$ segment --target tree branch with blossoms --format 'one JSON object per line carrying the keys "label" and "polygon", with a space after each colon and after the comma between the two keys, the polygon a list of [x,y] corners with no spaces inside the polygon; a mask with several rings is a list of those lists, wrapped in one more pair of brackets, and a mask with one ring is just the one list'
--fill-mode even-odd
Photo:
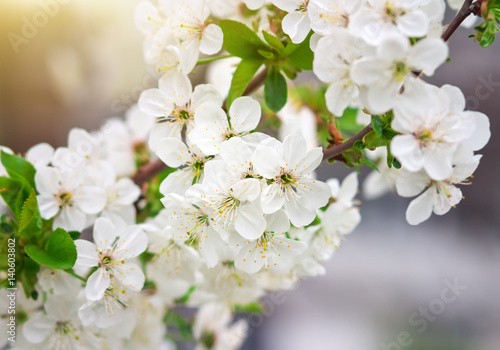
{"label": "tree branch with blossoms", "polygon": [[[485,20],[475,28],[475,38],[482,47],[493,43],[500,17],[500,1],[466,0],[440,39],[434,31],[444,16],[444,0],[420,1],[375,0],[368,3],[348,0],[330,0],[335,6],[325,7],[322,0],[243,0],[245,7],[233,1],[174,0],[157,4],[143,0],[136,9],[136,26],[144,34],[144,61],[158,72],[158,88],[146,89],[122,119],[112,118],[99,130],[91,132],[78,128],[70,130],[67,146],[56,148],[42,142],[22,156],[3,146],[0,155],[0,241],[7,264],[2,287],[16,288],[34,302],[22,329],[23,341],[49,348],[137,348],[158,348],[185,341],[204,349],[237,349],[246,337],[248,326],[244,320],[233,322],[235,311],[247,313],[263,311],[260,299],[267,291],[289,288],[305,277],[324,274],[324,264],[362,220],[356,197],[359,185],[358,172],[325,181],[315,178],[315,170],[323,161],[338,160],[355,169],[367,165],[375,170],[363,187],[369,198],[394,190],[402,197],[413,197],[406,211],[406,219],[411,226],[447,212],[462,200],[461,188],[479,165],[480,151],[490,139],[489,118],[480,112],[465,111],[465,98],[458,87],[447,85],[436,87],[419,78],[420,73],[429,76],[448,60],[448,39],[471,13]],[[213,80],[193,86],[190,75],[196,66],[204,64]],[[300,83],[297,75],[309,70],[320,80],[314,85]],[[92,241],[80,238],[81,231],[93,228]],[[264,86],[261,100],[249,96]],[[234,73],[226,74],[237,61]],[[157,159],[140,167],[146,159]]]}
{"label": "tree branch with blossoms", "polygon": [[[483,0],[473,2],[473,0],[466,0],[460,10],[449,25],[442,36],[443,41],[448,41],[463,21],[471,15],[479,15],[479,13]],[[367,125],[355,135],[344,142],[325,149],[323,159],[325,161],[333,158],[353,147],[356,141],[360,141],[369,133],[373,130],[372,125]],[[141,185],[167,168],[161,160],[157,160],[150,164],[149,164],[138,170],[138,172],[134,177],[134,181],[139,185]],[[250,95],[263,85],[268,74],[267,70],[264,70],[250,82],[243,95]],[[227,100],[225,100],[223,106],[224,109],[226,109]]]}

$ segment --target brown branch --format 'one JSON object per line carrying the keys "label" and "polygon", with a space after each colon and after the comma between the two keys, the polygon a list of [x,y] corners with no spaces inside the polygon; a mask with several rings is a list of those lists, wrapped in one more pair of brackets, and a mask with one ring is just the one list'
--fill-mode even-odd
{"label": "brown branch", "polygon": [[355,135],[344,142],[329,148],[326,148],[323,152],[323,161],[333,158],[338,155],[344,152],[353,147],[354,143],[359,140],[362,140],[372,129],[371,123],[370,125],[365,126],[362,130]]}
{"label": "brown branch", "polygon": [[442,39],[447,42],[452,35],[457,29],[460,25],[466,18],[472,14],[478,16],[480,13],[482,3],[486,0],[479,0],[473,3],[472,4],[473,0],[466,0],[457,14],[444,33],[443,32]]}
{"label": "brown branch", "polygon": [[141,186],[149,180],[168,168],[168,166],[158,159],[140,168],[137,172],[131,179],[139,186]]}

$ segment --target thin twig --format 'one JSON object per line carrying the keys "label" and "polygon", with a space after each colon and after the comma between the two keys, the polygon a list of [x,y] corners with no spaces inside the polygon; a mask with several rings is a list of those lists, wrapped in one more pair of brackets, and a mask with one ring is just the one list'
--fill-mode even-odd
{"label": "thin twig", "polygon": [[79,276],[79,275],[75,273],[73,269],[67,269],[63,271],[65,271],[65,272],[78,279],[84,282],[87,282],[87,279],[83,278],[85,277]]}
{"label": "thin twig", "polygon": [[158,159],[137,170],[139,171],[131,179],[139,186],[141,186],[148,181],[153,178],[160,173],[169,167],[159,159]]}
{"label": "thin twig", "polygon": [[362,140],[372,129],[372,125],[370,124],[366,126],[362,130],[355,135],[344,142],[336,145],[330,148],[325,149],[323,152],[323,161],[330,159],[344,152],[353,147],[354,143],[359,140]]}
{"label": "thin twig", "polygon": [[445,42],[449,40],[453,33],[457,30],[460,25],[467,17],[473,13],[475,5],[481,1],[477,1],[474,5],[472,4],[473,0],[466,0],[462,6],[462,7],[450,24],[444,33],[443,32],[442,38]]}

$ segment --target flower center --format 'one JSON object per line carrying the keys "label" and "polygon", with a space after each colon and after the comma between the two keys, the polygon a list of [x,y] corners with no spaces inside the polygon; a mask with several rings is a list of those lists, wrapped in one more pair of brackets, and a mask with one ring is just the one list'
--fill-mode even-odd
{"label": "flower center", "polygon": [[72,197],[71,193],[63,193],[59,194],[59,208],[61,209],[66,206],[68,206],[72,207],[73,204]]}
{"label": "flower center", "polygon": [[100,256],[99,267],[105,268],[107,270],[111,268],[114,264],[121,263],[123,264],[125,262],[124,260],[118,261],[113,260],[113,257],[107,252],[103,252],[105,253],[100,253]]}
{"label": "flower center", "polygon": [[296,11],[299,12],[305,13],[308,9],[309,0],[304,0],[303,2]]}
{"label": "flower center", "polygon": [[257,240],[257,246],[264,250],[265,251],[269,250],[273,248],[272,239],[273,235],[267,232],[263,232],[265,233]]}
{"label": "flower center", "polygon": [[385,9],[385,13],[389,20],[390,21],[395,24],[398,18],[399,17],[404,15],[405,13],[405,11],[399,8],[394,7],[388,0],[386,3]]}
{"label": "flower center", "polygon": [[432,138],[432,131],[428,129],[423,129],[422,131],[421,129],[419,136],[418,134],[418,138],[421,142],[425,143],[431,140]]}
{"label": "flower center", "polygon": [[203,173],[205,162],[206,161],[200,158],[196,158],[192,160],[192,163],[190,163],[190,167],[192,172],[195,176],[195,178],[200,178]]}
{"label": "flower center", "polygon": [[218,207],[218,210],[220,214],[224,213],[226,211],[230,211],[240,205],[240,201],[234,197],[230,195],[228,197],[224,198],[221,202]]}
{"label": "flower center", "polygon": [[184,120],[190,119],[192,117],[188,111],[184,109],[180,110],[177,113],[179,119]]}
{"label": "flower center", "polygon": [[393,72],[396,79],[399,82],[403,81],[405,77],[409,74],[411,70],[409,66],[406,61],[398,61],[394,63],[393,68]]}
{"label": "flower center", "polygon": [[223,135],[223,137],[225,140],[229,140],[230,138],[238,136],[238,134],[233,130],[227,130]]}
{"label": "flower center", "polygon": [[190,108],[191,106],[190,102],[185,105],[180,105],[174,104],[174,108],[169,116],[166,116],[158,118],[158,123],[168,122],[173,123],[182,124],[180,125],[185,125],[195,118]]}
{"label": "flower center", "polygon": [[187,236],[187,240],[191,246],[193,244],[199,239],[200,243],[202,244],[204,240],[203,234],[204,232],[204,228],[209,226],[209,219],[208,215],[203,212],[199,208],[197,212],[190,214],[192,219],[191,218],[192,228],[186,231]]}
{"label": "flower center", "polygon": [[79,336],[75,333],[76,329],[72,323],[73,322],[67,321],[58,321],[56,324],[55,329],[55,333],[61,335],[69,335],[73,336],[75,340],[79,340]]}

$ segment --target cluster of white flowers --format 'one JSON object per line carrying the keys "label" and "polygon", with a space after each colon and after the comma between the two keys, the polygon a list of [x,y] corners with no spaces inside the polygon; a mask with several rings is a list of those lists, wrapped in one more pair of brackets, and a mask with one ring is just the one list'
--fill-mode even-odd
{"label": "cluster of white flowers", "polygon": [[[328,184],[314,179],[312,173],[322,160],[321,148],[308,149],[304,138],[297,134],[288,135],[283,142],[264,134],[252,133],[260,119],[260,103],[248,97],[237,98],[226,115],[221,106],[221,100],[211,86],[201,86],[207,93],[199,98],[200,109],[186,99],[172,104],[194,109],[171,109],[170,113],[184,115],[187,129],[159,117],[160,131],[150,124],[150,141],[154,140],[156,155],[174,170],[161,183],[163,210],[156,216],[137,226],[134,203],[139,199],[140,189],[129,177],[115,175],[123,169],[111,166],[115,142],[131,150],[121,149],[122,159],[138,157],[146,140],[131,133],[126,134],[127,124],[116,119],[109,122],[98,132],[92,133],[77,128],[70,131],[69,146],[54,150],[46,144],[35,145],[26,155],[27,160],[35,154],[37,196],[42,217],[53,220],[53,226],[77,232],[93,225],[93,243],[83,239],[75,240],[78,256],[74,270],[81,276],[90,276],[84,284],[63,271],[44,268],[39,273],[39,291],[48,294],[42,311],[35,312],[23,326],[24,338],[16,348],[38,344],[43,348],[108,348],[113,349],[160,347],[166,330],[157,325],[146,327],[142,323],[146,312],[148,322],[158,322],[175,301],[189,293],[189,305],[200,308],[192,334],[203,344],[209,338],[219,341],[206,349],[234,349],[244,340],[247,327],[244,321],[232,325],[230,315],[235,306],[255,302],[267,291],[292,287],[302,277],[325,273],[319,262],[329,259],[344,235],[350,233],[360,221],[359,209],[353,204],[358,185],[356,173],[352,173],[340,187],[338,180],[331,180]],[[168,80],[166,75],[161,81],[182,81],[186,90],[182,92],[173,86],[173,96],[191,96],[189,79],[184,75]],[[146,110],[154,104],[155,89],[143,93],[140,104]],[[143,270],[137,257],[146,250],[152,257]],[[143,289],[146,277],[150,286]],[[180,136],[186,130],[185,141]]]}
{"label": "cluster of white flowers", "polygon": [[[24,339],[13,348],[72,349],[171,349],[162,318],[180,302],[199,309],[191,332],[199,349],[236,349],[243,342],[248,326],[242,321],[231,323],[234,308],[256,302],[267,291],[292,288],[302,277],[324,274],[322,263],[330,258],[345,236],[354,230],[361,218],[355,197],[358,190],[358,175],[353,172],[340,183],[336,178],[322,183],[314,175],[324,156],[315,130],[320,119],[306,106],[287,105],[279,114],[281,121],[280,140],[260,131],[262,108],[258,100],[247,96],[236,98],[226,111],[223,92],[211,84],[192,85],[189,75],[202,55],[213,55],[221,51],[224,37],[216,20],[228,17],[272,33],[274,24],[268,14],[286,11],[280,28],[293,44],[301,43],[313,32],[309,42],[314,53],[313,70],[317,78],[327,84],[326,107],[336,117],[341,117],[349,106],[374,115],[389,115],[391,131],[396,133],[390,144],[390,152],[401,165],[401,170],[384,166],[387,150],[381,148],[369,156],[379,165],[380,172],[370,175],[364,186],[369,197],[376,197],[394,186],[402,197],[421,195],[410,203],[406,220],[413,225],[428,219],[432,211],[441,216],[462,199],[457,184],[465,183],[479,164],[480,156],[473,153],[486,145],[490,135],[488,118],[481,113],[465,111],[465,98],[458,88],[448,85],[438,88],[423,81],[418,74],[431,75],[448,57],[448,47],[440,38],[445,7],[444,0],[214,0],[161,0],[140,2],[136,14],[136,26],[144,33],[144,58],[159,74],[158,87],[144,91],[124,119],[114,118],[93,134],[79,128],[70,131],[68,146],[55,149],[42,143],[29,150],[25,158],[36,167],[37,200],[42,218],[68,231],[82,231],[93,226],[93,241],[76,239],[77,257],[73,275],[44,267],[38,274],[37,289],[47,295],[42,307],[35,306],[23,328]],[[131,179],[140,167],[157,159],[169,167],[159,187],[163,207],[151,216],[137,221],[137,209],[145,210],[148,184],[139,186]],[[0,164],[0,176],[6,172]]]}
{"label": "cluster of white flowers", "polygon": [[[329,84],[325,97],[328,108],[332,114],[340,117],[348,106],[361,107],[373,114],[393,113],[392,129],[400,134],[393,138],[390,146],[392,155],[401,163],[403,171],[388,169],[376,177],[387,179],[375,182],[371,176],[367,187],[368,197],[382,187],[381,194],[388,183],[395,182],[398,194],[402,196],[414,196],[429,188],[409,205],[406,218],[410,224],[417,224],[428,219],[432,212],[441,216],[462,199],[461,191],[454,185],[465,183],[477,167],[480,157],[472,154],[485,146],[490,137],[488,117],[478,112],[464,111],[465,99],[459,88],[448,85],[438,88],[425,82],[419,78],[420,73],[429,77],[448,57],[448,46],[439,38],[444,28],[440,24],[444,15],[445,4],[443,0],[388,1],[384,0],[356,1],[326,0],[310,0],[308,4],[307,11],[312,28],[318,37],[315,46],[314,73],[322,81]],[[385,160],[378,165],[384,166]]]}

